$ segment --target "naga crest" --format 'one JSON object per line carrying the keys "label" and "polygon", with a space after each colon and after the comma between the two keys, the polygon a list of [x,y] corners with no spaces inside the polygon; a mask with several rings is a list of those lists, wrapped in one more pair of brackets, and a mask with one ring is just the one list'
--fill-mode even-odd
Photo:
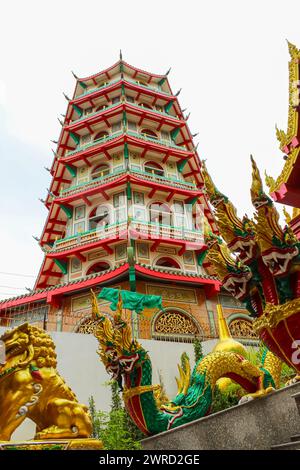
{"label": "naga crest", "polygon": [[[208,246],[207,259],[226,289],[237,299],[243,302],[251,315],[258,319],[253,322],[253,327],[271,350],[292,367],[297,368],[290,358],[293,350],[291,330],[296,335],[294,323],[288,326],[294,315],[298,315],[300,304],[300,269],[299,242],[292,230],[288,225],[282,228],[279,222],[279,214],[275,207],[273,202],[264,191],[259,171],[253,157],[251,157],[252,171],[251,198],[254,208],[254,215],[252,220],[246,216],[242,219],[238,218],[236,210],[228,198],[224,197],[215,205],[215,187],[204,166],[204,180],[207,185],[206,190],[209,199],[212,199],[216,224],[219,230],[220,237],[205,231],[205,240]],[[284,355],[279,348],[275,349],[272,330],[278,327],[290,328],[287,332],[280,334],[289,337],[287,351]],[[287,323],[280,323],[283,319]]]}
{"label": "naga crest", "polygon": [[245,263],[251,262],[255,255],[256,248],[254,226],[252,221],[246,215],[241,220],[237,215],[237,210],[227,197],[220,193],[216,188],[206,168],[205,164],[203,164],[203,174],[207,195],[214,208],[219,230],[221,235],[226,242],[231,251],[237,254],[238,258]]}
{"label": "naga crest", "polygon": [[[122,317],[122,301],[120,297],[115,315],[112,319],[100,314],[97,305],[96,307],[97,311],[96,315],[99,321],[94,334],[99,343],[99,348],[98,353],[107,371],[113,379],[120,381],[122,373],[130,373],[133,368],[136,364],[142,358],[144,351],[138,342],[132,338],[131,328]],[[93,291],[91,295],[95,295]]]}

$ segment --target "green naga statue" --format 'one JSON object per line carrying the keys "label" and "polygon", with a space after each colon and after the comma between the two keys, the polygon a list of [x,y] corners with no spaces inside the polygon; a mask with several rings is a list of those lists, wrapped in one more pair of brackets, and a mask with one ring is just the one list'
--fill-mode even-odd
{"label": "green naga statue", "polygon": [[[200,359],[191,372],[189,361],[185,359],[183,367],[179,366],[178,392],[174,400],[169,400],[163,393],[160,385],[152,384],[152,364],[148,353],[137,340],[133,338],[131,329],[124,319],[122,309],[122,299],[120,295],[118,304],[114,306],[116,310],[114,317],[110,319],[100,313],[95,295],[93,295],[93,311],[99,322],[94,333],[100,345],[98,353],[107,371],[119,384],[123,392],[124,403],[133,421],[145,435],[152,435],[171,429],[207,415],[210,410],[216,382],[222,377],[226,377],[239,383],[249,394],[247,398],[252,398],[266,394],[278,386],[281,366],[281,362],[270,353],[266,354],[262,367],[258,368],[245,358],[246,352],[243,346],[232,339],[226,329],[224,317],[220,329],[221,339],[215,351]],[[219,320],[222,322],[222,314],[219,308]]]}

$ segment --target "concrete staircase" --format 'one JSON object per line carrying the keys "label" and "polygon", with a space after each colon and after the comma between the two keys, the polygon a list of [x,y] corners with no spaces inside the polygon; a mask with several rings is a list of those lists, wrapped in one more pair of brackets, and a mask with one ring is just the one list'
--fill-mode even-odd
{"label": "concrete staircase", "polygon": [[[295,434],[290,437],[290,441],[285,443],[275,445],[271,446],[272,451],[273,450],[300,450],[300,434]],[[290,396],[295,400],[297,408],[299,414],[300,416],[300,392],[293,394]]]}

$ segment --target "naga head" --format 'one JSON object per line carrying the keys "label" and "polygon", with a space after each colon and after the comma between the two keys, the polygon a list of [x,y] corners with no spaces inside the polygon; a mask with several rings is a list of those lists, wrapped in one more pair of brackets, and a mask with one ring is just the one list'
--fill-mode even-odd
{"label": "naga head", "polygon": [[226,244],[216,242],[210,246],[207,257],[214,269],[224,288],[228,290],[234,297],[241,301],[248,295],[250,281],[252,277],[252,274],[249,268],[238,260],[233,258]]}
{"label": "naga head", "polygon": [[226,242],[230,251],[236,255],[240,261],[246,264],[250,263],[256,257],[257,246],[255,241],[254,222],[246,216],[241,220],[237,215],[237,211],[236,209],[229,199],[217,190],[209,174],[205,165],[203,167],[203,173],[206,191],[210,201],[215,209],[214,213],[220,234]]}
{"label": "naga head", "polygon": [[114,379],[118,380],[121,374],[119,361],[118,360],[118,354],[115,343],[116,339],[116,332],[115,332],[111,321],[107,316],[101,315],[98,323],[94,334],[97,339],[99,343],[99,350],[96,352],[100,355],[101,360],[105,367],[108,374]]}
{"label": "naga head", "polygon": [[262,182],[258,168],[252,156],[251,155],[252,169],[252,181],[251,194],[252,202],[256,210],[255,219],[255,226],[256,240],[259,247],[262,259],[264,263],[268,268],[273,277],[277,277],[284,276],[290,271],[291,263],[299,254],[298,241],[291,229],[287,225],[283,230],[279,222],[279,214],[275,207],[273,202],[264,192]]}

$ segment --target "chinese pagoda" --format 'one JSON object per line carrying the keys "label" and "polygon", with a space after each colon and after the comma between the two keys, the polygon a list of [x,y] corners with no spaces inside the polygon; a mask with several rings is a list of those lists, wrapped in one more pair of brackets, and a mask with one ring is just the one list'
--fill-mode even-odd
{"label": "chinese pagoda", "polygon": [[[90,333],[95,325],[91,313],[91,288],[97,293],[104,286],[120,288],[147,294],[162,295],[164,311],[146,309],[141,317],[136,318],[135,330],[140,337],[162,340],[192,341],[196,335],[201,338],[217,336],[217,319],[216,304],[222,301],[233,336],[252,337],[251,322],[238,303],[228,295],[218,295],[221,285],[203,263],[205,247],[202,226],[204,217],[214,233],[216,228],[204,193],[200,162],[187,121],[178,101],[179,92],[173,95],[167,76],[149,73],[127,64],[120,55],[120,60],[110,68],[85,78],[77,78],[73,98],[66,97],[67,107],[50,172],[52,179],[45,203],[48,214],[39,242],[45,256],[33,290],[28,294],[0,302],[0,326],[13,326],[25,321],[38,323],[48,330]],[[100,306],[103,312],[109,313],[109,303],[103,302]]]}

